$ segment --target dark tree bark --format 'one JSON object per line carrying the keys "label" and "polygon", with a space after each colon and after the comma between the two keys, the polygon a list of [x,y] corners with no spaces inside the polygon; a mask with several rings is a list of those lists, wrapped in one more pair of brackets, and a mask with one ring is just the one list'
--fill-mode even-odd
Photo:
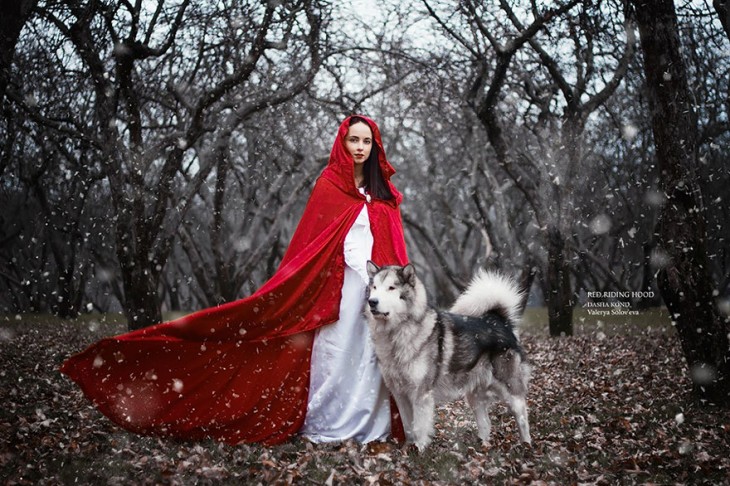
{"label": "dark tree bark", "polygon": [[680,43],[676,13],[672,0],[634,1],[635,14],[639,29],[652,118],[653,131],[662,188],[667,198],[661,212],[656,231],[659,249],[666,253],[667,263],[658,274],[659,290],[676,324],[683,351],[691,371],[695,390],[699,395],[716,403],[726,403],[730,390],[730,354],[728,350],[728,325],[718,312],[713,295],[713,286],[707,264],[705,219],[700,182],[697,177],[697,124]]}
{"label": "dark tree bark", "polygon": [[0,0],[0,32],[0,111],[3,107],[6,90],[10,77],[10,69],[15,52],[15,48],[21,32],[22,28],[28,19],[33,9],[38,2],[37,0]]}
{"label": "dark tree bark", "polygon": [[730,40],[730,8],[728,0],[713,0],[713,6],[718,15],[724,30],[729,40]]}
{"label": "dark tree bark", "polygon": [[546,277],[548,294],[546,298],[548,310],[550,336],[571,336],[573,332],[572,320],[574,303],[572,286],[570,281],[571,267],[566,260],[565,243],[566,239],[558,227],[550,227],[547,231],[547,249],[548,257]]}
{"label": "dark tree bark", "polygon": [[653,242],[646,241],[642,246],[643,255],[642,268],[641,291],[648,297],[643,297],[637,302],[637,308],[644,309],[652,307],[657,307],[661,305],[661,297],[652,292],[652,287],[654,271],[653,270],[651,261],[654,248]]}
{"label": "dark tree bark", "polygon": [[537,275],[537,267],[533,265],[533,261],[528,260],[521,273],[520,278],[520,283],[519,285],[522,292],[522,300],[520,304],[521,311],[525,311],[529,299],[529,295],[535,279]]}
{"label": "dark tree bark", "polygon": [[227,176],[230,162],[227,155],[228,148],[226,143],[220,150],[218,157],[216,181],[213,206],[213,224],[211,230],[211,244],[216,273],[217,304],[234,300],[239,289],[234,281],[233,269],[229,260],[225,258],[225,249],[222,241],[223,221]]}

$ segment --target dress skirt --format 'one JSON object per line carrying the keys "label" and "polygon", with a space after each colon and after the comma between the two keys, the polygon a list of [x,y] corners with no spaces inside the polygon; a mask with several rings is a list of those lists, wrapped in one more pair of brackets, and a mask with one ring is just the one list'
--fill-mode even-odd
{"label": "dress skirt", "polygon": [[389,394],[383,382],[377,363],[366,320],[362,314],[368,278],[366,270],[366,262],[371,256],[373,240],[366,206],[361,212],[347,235],[344,246],[346,266],[338,321],[318,329],[315,336],[312,352],[310,382],[307,412],[301,434],[315,442],[333,442],[352,439],[365,443],[375,440],[384,440],[390,434],[390,411]]}

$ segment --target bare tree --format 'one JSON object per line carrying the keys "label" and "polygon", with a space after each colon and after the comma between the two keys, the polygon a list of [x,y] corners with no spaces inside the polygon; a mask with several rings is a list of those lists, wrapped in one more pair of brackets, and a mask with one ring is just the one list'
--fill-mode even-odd
{"label": "bare tree", "polygon": [[[398,171],[393,180],[406,196],[402,209],[410,256],[440,304],[448,304],[478,266],[492,266],[536,280],[533,297],[545,299],[550,308],[552,334],[569,333],[571,304],[585,297],[584,290],[655,290],[655,263],[662,260],[653,228],[664,200],[655,158],[640,56],[632,56],[620,0],[562,1],[549,8],[534,2],[452,2],[415,0],[385,7],[354,25],[344,3],[331,7],[315,0],[222,2],[213,4],[176,0],[164,2],[43,2],[33,7],[17,37],[1,121],[0,308],[13,312],[31,310],[72,315],[82,309],[126,311],[133,326],[158,320],[152,309],[173,310],[215,305],[252,292],[276,270],[312,180],[325,164],[334,125],[352,111],[365,112],[380,122],[389,157]],[[728,124],[726,38],[712,5],[692,3],[677,11],[686,72],[697,120],[697,176],[707,201],[708,265],[723,300],[730,288],[730,254],[722,234],[730,221],[724,193],[730,178],[727,168]]]}
{"label": "bare tree", "polygon": [[728,340],[728,319],[721,316],[715,302],[715,287],[708,270],[705,217],[705,208],[702,196],[702,181],[698,179],[697,122],[681,49],[677,18],[672,0],[657,0],[649,2],[637,0],[632,3],[639,28],[652,117],[653,130],[662,187],[666,198],[656,230],[660,247],[665,253],[665,261],[658,275],[659,289],[677,327],[682,347],[690,369],[696,392],[718,403],[726,403],[730,392],[730,344]]}
{"label": "bare tree", "polygon": [[[430,14],[455,42],[467,50],[475,67],[465,97],[485,129],[498,163],[527,200],[539,226],[544,229],[547,253],[544,277],[551,335],[572,334],[572,312],[574,300],[571,278],[571,253],[567,242],[572,233],[576,215],[573,197],[584,159],[582,135],[588,119],[613,93],[627,71],[632,52],[630,39],[625,43],[619,57],[606,56],[604,44],[597,39],[603,34],[599,19],[592,10],[600,7],[584,3],[577,15],[568,14],[579,2],[567,2],[552,9],[540,10],[533,5],[531,10],[532,22],[525,26],[510,3],[502,0],[499,6],[511,25],[504,25],[489,16],[488,8],[472,2],[463,2],[459,10],[466,23],[473,26],[469,36],[452,26],[425,1]],[[531,121],[532,127],[520,137],[523,141],[533,139],[532,143],[519,146],[508,141],[515,136],[506,121],[504,88],[518,89],[521,83],[529,105],[537,109],[537,117]],[[562,51],[553,53],[546,46],[550,38],[539,39],[563,15],[569,25],[565,30],[569,45],[561,46]],[[513,60],[526,44],[531,46],[539,60],[538,68],[510,77],[510,70],[524,69],[514,65]],[[564,58],[566,50],[575,54],[572,64],[558,61],[557,56]],[[548,74],[540,82],[541,70]],[[560,143],[553,143],[557,132]],[[559,92],[563,100],[554,99]],[[560,113],[552,113],[559,106]]]}
{"label": "bare tree", "polygon": [[75,53],[66,67],[66,76],[82,68],[89,80],[77,88],[90,89],[88,119],[82,121],[77,113],[61,118],[51,111],[28,105],[21,93],[12,94],[13,101],[38,123],[65,132],[94,146],[109,189],[115,215],[116,252],[123,282],[125,312],[133,329],[161,321],[158,293],[159,276],[167,260],[177,230],[198,191],[220,161],[239,125],[256,113],[290,100],[310,84],[320,65],[323,50],[321,30],[326,20],[326,8],[313,1],[227,3],[191,6],[189,0],[171,4],[159,2],[153,10],[146,10],[141,2],[107,5],[99,2],[73,3],[44,11],[37,30],[51,31]]}
{"label": "bare tree", "polygon": [[[225,155],[225,162],[219,161],[214,183],[209,188],[204,185],[199,196],[203,203],[191,209],[180,230],[180,245],[187,261],[185,274],[193,277],[198,297],[194,300],[201,306],[210,306],[233,300],[255,290],[272,274],[281,258],[294,225],[299,208],[303,208],[308,190],[326,162],[315,157],[316,149],[324,153],[324,146],[308,136],[317,124],[288,106],[255,116],[240,133]],[[209,228],[208,235],[200,228]],[[306,145],[308,150],[302,151],[302,145]]]}

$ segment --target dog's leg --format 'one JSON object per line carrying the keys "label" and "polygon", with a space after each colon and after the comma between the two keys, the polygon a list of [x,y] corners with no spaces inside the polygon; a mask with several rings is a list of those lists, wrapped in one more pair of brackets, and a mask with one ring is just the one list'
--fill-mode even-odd
{"label": "dog's leg", "polygon": [[531,438],[529,429],[529,425],[527,407],[525,397],[513,395],[509,395],[506,400],[515,417],[520,436],[522,441],[528,444],[531,444]]}
{"label": "dog's leg", "polygon": [[414,398],[414,406],[413,411],[414,417],[414,425],[413,430],[415,438],[415,444],[420,452],[424,451],[431,441],[431,436],[433,432],[434,424],[435,403],[432,391],[425,393],[417,393]]}
{"label": "dog's leg", "polygon": [[414,428],[413,421],[413,406],[411,402],[405,394],[396,393],[392,392],[394,400],[395,400],[405,432],[407,442],[415,442],[415,439],[413,429]]}
{"label": "dog's leg", "polygon": [[522,441],[531,445],[526,399],[530,370],[529,365],[523,362],[519,355],[511,351],[493,360],[496,381],[494,384],[501,397],[507,404],[515,417],[519,433]]}
{"label": "dog's leg", "polygon": [[467,401],[474,413],[476,418],[478,429],[478,435],[484,445],[487,446],[489,442],[491,433],[491,422],[488,414],[491,403],[489,398],[477,392],[473,392],[466,395]]}

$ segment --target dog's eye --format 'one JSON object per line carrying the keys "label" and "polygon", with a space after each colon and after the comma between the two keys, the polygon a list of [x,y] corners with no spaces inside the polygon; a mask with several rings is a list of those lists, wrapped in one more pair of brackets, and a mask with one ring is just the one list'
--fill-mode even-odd
{"label": "dog's eye", "polygon": [[395,290],[395,287],[393,286],[391,286],[387,289],[390,291],[391,291]]}

